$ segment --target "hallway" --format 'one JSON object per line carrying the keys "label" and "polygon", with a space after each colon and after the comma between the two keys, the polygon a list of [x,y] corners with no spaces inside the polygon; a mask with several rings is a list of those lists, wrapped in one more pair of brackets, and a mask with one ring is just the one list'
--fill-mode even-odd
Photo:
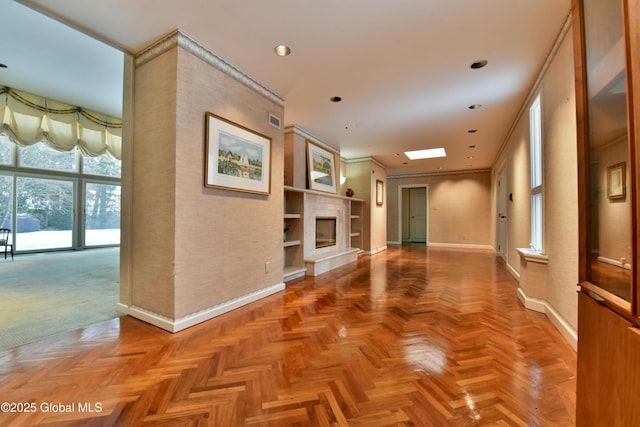
{"label": "hallway", "polygon": [[524,309],[516,297],[517,283],[491,251],[442,249],[422,246],[391,246],[388,250],[317,277],[308,277],[287,284],[287,290],[173,335],[129,317],[117,318],[57,337],[0,353],[0,391],[5,401],[29,403],[30,413],[0,413],[0,423],[26,426],[57,422],[78,425],[260,425],[468,426],[477,425],[566,426],[574,425],[576,354],[544,315]]}

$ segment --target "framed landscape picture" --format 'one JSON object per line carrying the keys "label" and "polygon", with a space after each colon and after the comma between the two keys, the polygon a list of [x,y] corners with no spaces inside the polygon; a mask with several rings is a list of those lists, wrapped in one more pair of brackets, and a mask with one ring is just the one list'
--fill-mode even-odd
{"label": "framed landscape picture", "polygon": [[307,155],[307,164],[309,187],[310,189],[324,192],[337,193],[336,167],[335,154],[308,140],[306,141]]}
{"label": "framed landscape picture", "polygon": [[206,124],[205,147],[205,179],[204,186],[210,188],[217,188],[259,194],[270,194],[271,142],[271,138],[211,113],[207,112],[205,118]]}

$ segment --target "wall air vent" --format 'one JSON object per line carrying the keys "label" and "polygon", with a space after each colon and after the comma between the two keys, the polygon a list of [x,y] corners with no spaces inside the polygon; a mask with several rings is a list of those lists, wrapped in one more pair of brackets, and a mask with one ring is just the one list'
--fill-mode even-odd
{"label": "wall air vent", "polygon": [[275,128],[280,129],[281,127],[281,119],[277,117],[270,113],[269,114],[268,121],[270,125],[274,126]]}

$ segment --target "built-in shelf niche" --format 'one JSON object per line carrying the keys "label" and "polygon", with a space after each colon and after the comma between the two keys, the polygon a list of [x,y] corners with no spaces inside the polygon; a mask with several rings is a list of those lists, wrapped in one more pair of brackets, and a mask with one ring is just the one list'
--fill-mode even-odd
{"label": "built-in shelf niche", "polygon": [[[356,260],[361,252],[361,219],[363,208],[363,203],[361,199],[350,198],[338,195],[285,186],[284,209],[284,216],[285,232],[283,241],[284,255],[284,282],[306,275],[318,275]],[[318,218],[335,218],[335,244],[322,247],[316,247],[316,220]]]}

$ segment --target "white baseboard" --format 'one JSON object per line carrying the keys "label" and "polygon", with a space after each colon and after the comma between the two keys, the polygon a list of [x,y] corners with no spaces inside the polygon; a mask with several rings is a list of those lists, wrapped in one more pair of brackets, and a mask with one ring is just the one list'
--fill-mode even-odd
{"label": "white baseboard", "polygon": [[517,295],[524,306],[528,309],[539,312],[544,313],[567,341],[576,352],[577,350],[577,332],[547,301],[536,298],[528,297],[522,289],[518,287]]}
{"label": "white baseboard", "polygon": [[388,246],[383,246],[372,250],[370,251],[365,251],[364,254],[367,255],[374,255],[380,252],[384,251],[388,249]]}
{"label": "white baseboard", "polygon": [[627,269],[631,270],[631,265],[627,263],[620,260],[616,260],[600,256],[599,257],[598,255],[597,260],[608,264]]}
{"label": "white baseboard", "polygon": [[495,252],[494,248],[490,245],[480,244],[469,244],[449,243],[427,242],[427,247],[431,246],[432,247],[450,248],[469,249],[477,249],[490,250]]}
{"label": "white baseboard", "polygon": [[505,262],[507,270],[509,271],[516,280],[516,281],[520,282],[520,275],[518,271],[513,268],[510,263],[506,262]]}
{"label": "white baseboard", "polygon": [[119,303],[117,305],[117,311],[123,314],[128,315],[168,331],[175,333],[238,308],[279,292],[285,289],[285,284],[283,282],[256,291],[205,309],[182,317],[177,319],[173,319],[157,313],[135,306],[129,306]]}

